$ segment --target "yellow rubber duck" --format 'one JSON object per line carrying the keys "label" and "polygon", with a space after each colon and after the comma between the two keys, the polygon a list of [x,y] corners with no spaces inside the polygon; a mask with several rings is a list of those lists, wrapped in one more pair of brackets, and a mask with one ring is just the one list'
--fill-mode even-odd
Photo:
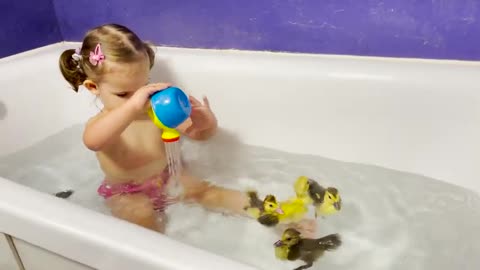
{"label": "yellow rubber duck", "polygon": [[325,216],[333,214],[341,210],[342,203],[341,198],[337,189],[333,187],[325,188],[318,184],[318,182],[305,176],[300,176],[296,181],[294,185],[294,189],[297,197],[300,198],[309,204],[313,204],[315,208],[315,217],[320,216]]}
{"label": "yellow rubber duck", "polygon": [[294,269],[295,270],[300,270],[310,268],[316,260],[322,256],[325,251],[331,251],[337,249],[342,243],[340,236],[337,234],[331,234],[321,238],[316,239],[302,238],[300,232],[292,228],[289,228],[284,231],[280,240],[274,243],[275,249],[275,255],[278,259],[291,261],[300,260],[304,261],[306,264]]}

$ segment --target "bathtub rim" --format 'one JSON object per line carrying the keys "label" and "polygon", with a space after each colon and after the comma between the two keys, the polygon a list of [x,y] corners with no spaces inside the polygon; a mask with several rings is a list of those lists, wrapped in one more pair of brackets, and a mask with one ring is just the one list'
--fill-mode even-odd
{"label": "bathtub rim", "polygon": [[[171,46],[160,45],[154,44],[155,48],[163,50],[197,52],[207,54],[211,53],[216,54],[220,53],[225,54],[236,54],[255,55],[269,57],[300,57],[324,59],[346,59],[360,61],[376,61],[402,63],[440,64],[443,65],[447,64],[454,65],[471,65],[480,67],[480,60],[437,59],[425,58],[403,57],[371,56],[359,55],[337,54],[308,53],[300,52],[276,51],[265,50],[229,49],[203,48]],[[0,63],[18,60],[56,48],[73,49],[81,45],[81,41],[62,41],[46,45],[1,58],[0,59]]]}
{"label": "bathtub rim", "polygon": [[[242,263],[202,249],[188,245],[163,235],[113,217],[103,214],[49,194],[44,193],[0,177],[0,211],[2,218],[0,225],[0,231],[57,254],[96,269],[132,269],[136,267],[140,269],[210,269],[256,269]],[[180,260],[172,258],[181,258],[190,253],[189,259]],[[129,245],[125,245],[124,239],[128,240]],[[104,259],[98,261],[99,256]],[[157,244],[164,241],[162,245]]]}

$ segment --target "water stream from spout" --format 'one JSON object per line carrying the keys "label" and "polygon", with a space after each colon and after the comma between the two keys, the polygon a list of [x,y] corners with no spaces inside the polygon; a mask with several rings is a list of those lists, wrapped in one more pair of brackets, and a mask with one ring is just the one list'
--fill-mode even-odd
{"label": "water stream from spout", "polygon": [[183,193],[183,188],[180,182],[180,178],[182,167],[181,156],[180,139],[172,142],[165,142],[165,147],[168,167],[170,178],[168,182],[167,189],[167,196],[174,198],[180,197]]}

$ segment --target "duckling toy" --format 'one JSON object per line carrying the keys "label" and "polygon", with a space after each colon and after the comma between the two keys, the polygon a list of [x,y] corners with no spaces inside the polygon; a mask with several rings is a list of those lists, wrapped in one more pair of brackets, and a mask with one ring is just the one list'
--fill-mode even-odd
{"label": "duckling toy", "polygon": [[337,212],[341,209],[341,198],[337,189],[333,187],[329,187],[325,188],[318,184],[318,182],[305,176],[300,176],[296,181],[294,185],[295,192],[299,198],[303,198],[306,202],[311,203],[315,206],[315,217],[319,216],[325,216],[333,214]]}
{"label": "duckling toy", "polygon": [[278,203],[274,195],[267,195],[262,202],[255,191],[246,192],[250,199],[250,205],[245,208],[246,211],[260,223],[267,226],[274,226],[282,222],[282,224],[300,221],[308,211],[308,209],[304,201],[295,198]]}
{"label": "duckling toy", "polygon": [[274,243],[275,249],[275,255],[278,259],[291,261],[300,260],[304,261],[306,264],[294,269],[295,270],[300,270],[310,268],[316,260],[322,256],[325,251],[332,251],[338,248],[342,244],[340,236],[337,234],[331,234],[321,238],[316,239],[304,238],[301,237],[300,232],[292,228],[289,228],[284,231],[280,240]]}

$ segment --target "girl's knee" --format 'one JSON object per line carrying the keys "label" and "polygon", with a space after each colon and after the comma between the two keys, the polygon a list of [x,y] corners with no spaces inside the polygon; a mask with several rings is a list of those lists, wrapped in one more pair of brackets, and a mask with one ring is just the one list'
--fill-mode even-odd
{"label": "girl's knee", "polygon": [[185,199],[189,201],[195,201],[214,200],[218,193],[215,186],[205,181],[203,181],[201,182],[196,183],[196,185],[188,186],[190,187],[185,190]]}
{"label": "girl's knee", "polygon": [[157,215],[154,209],[152,204],[147,196],[139,196],[137,194],[133,195],[121,195],[115,196],[111,198],[107,201],[107,204],[111,209],[112,214],[117,217],[135,224],[152,229],[156,229],[156,225]]}

